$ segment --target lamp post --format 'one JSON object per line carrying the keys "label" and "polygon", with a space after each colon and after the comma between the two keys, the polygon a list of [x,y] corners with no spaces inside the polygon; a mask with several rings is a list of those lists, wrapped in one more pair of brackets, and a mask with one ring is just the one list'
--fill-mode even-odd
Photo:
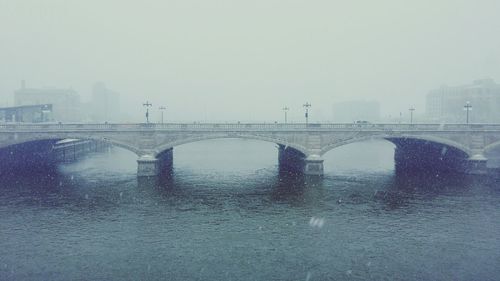
{"label": "lamp post", "polygon": [[142,105],[146,107],[146,115],[145,113],[147,123],[149,123],[149,107],[150,107],[153,105],[147,101],[145,101],[147,102]]}
{"label": "lamp post", "polygon": [[166,107],[164,106],[160,106],[159,109],[161,112],[161,124],[164,124],[164,110],[166,110]]}
{"label": "lamp post", "polygon": [[303,106],[305,108],[305,112],[306,126],[308,125],[308,118],[309,116],[308,111],[309,109],[312,105],[310,103],[306,102]]}
{"label": "lamp post", "polygon": [[290,109],[286,106],[281,109],[284,111],[284,121],[286,125],[287,122],[287,111]]}
{"label": "lamp post", "polygon": [[415,110],[415,108],[414,107],[410,107],[409,109],[410,113],[410,124],[414,123],[413,122],[413,113]]}
{"label": "lamp post", "polygon": [[466,111],[466,124],[469,124],[469,110],[470,112],[472,110],[472,106],[468,100],[464,106],[464,110]]}

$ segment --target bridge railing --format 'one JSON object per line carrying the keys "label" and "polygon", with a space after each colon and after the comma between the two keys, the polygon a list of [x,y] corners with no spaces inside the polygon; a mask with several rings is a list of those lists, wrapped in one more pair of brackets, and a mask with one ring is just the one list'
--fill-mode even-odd
{"label": "bridge railing", "polygon": [[453,131],[476,130],[489,130],[500,131],[500,124],[415,124],[371,123],[364,124],[350,123],[290,123],[286,124],[282,123],[167,123],[163,124],[151,123],[124,123],[120,124],[104,123],[97,124],[75,123],[0,123],[0,131],[116,131],[159,130],[157,131],[170,130],[175,131],[184,130],[207,131],[225,131],[229,130],[254,131],[264,130],[289,131],[317,130],[324,131],[348,130],[387,131]]}

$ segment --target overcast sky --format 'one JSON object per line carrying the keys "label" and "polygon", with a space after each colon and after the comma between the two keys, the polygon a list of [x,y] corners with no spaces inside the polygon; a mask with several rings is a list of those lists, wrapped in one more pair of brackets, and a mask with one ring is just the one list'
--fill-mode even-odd
{"label": "overcast sky", "polygon": [[91,0],[0,0],[0,105],[11,104],[14,91],[24,78],[30,87],[51,86],[65,88],[72,87],[86,100],[90,95],[92,84],[103,80],[108,87],[121,93],[125,109],[134,120],[143,120],[142,102],[149,100],[155,106],[166,105],[169,120],[282,120],[282,106],[290,106],[291,119],[302,120],[302,104],[307,101],[312,103],[311,120],[331,120],[333,102],[350,100],[380,100],[384,115],[406,113],[410,104],[417,108],[415,113],[424,112],[425,96],[429,90],[444,84],[453,85],[466,84],[477,78],[490,77],[500,81],[500,1],[496,0],[341,1],[327,0],[198,0],[161,1]]}

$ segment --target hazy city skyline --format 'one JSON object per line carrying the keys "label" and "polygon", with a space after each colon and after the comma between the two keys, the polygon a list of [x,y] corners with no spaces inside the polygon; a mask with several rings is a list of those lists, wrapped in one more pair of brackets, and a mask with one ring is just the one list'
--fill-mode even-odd
{"label": "hazy city skyline", "polygon": [[302,103],[312,102],[311,121],[331,120],[333,103],[351,100],[376,100],[380,101],[382,116],[406,114],[409,106],[415,106],[417,115],[425,112],[425,95],[441,85],[463,85],[475,79],[488,77],[500,81],[500,38],[495,34],[500,28],[500,20],[497,15],[500,5],[499,1],[388,1],[343,3],[336,1],[145,1],[138,2],[112,1],[14,1],[0,0],[0,32],[3,38],[0,47],[1,68],[0,97],[3,103],[13,104],[13,90],[20,89],[20,80],[26,80],[27,87],[40,88],[47,86],[75,89],[85,101],[90,99],[94,82],[103,81],[112,89],[120,92],[121,104],[132,120],[142,120],[144,111],[141,105],[147,100],[153,103],[152,119],[158,119],[158,106],[166,106],[166,120],[221,120],[280,121],[283,115],[282,106],[290,106],[289,117],[290,121],[303,121]]}

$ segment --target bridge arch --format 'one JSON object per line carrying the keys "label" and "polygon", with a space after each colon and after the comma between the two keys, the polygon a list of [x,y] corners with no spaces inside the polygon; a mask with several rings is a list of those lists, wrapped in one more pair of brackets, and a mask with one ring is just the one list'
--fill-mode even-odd
{"label": "bridge arch", "polygon": [[500,141],[495,141],[497,142],[494,142],[490,144],[485,146],[482,153],[487,154],[493,150],[500,148]]}
{"label": "bridge arch", "polygon": [[181,138],[177,140],[168,142],[163,144],[159,146],[154,149],[155,153],[154,155],[155,157],[167,150],[175,147],[181,145],[201,141],[207,140],[222,139],[243,139],[256,140],[273,143],[287,147],[293,148],[306,156],[310,154],[309,150],[305,146],[298,144],[289,142],[284,139],[268,137],[264,136],[248,134],[222,134],[218,135],[208,135],[197,137],[191,137]]}
{"label": "bridge arch", "polygon": [[[374,135],[368,135],[346,139],[341,141],[333,142],[325,146],[321,150],[320,155],[324,155],[331,150],[341,146],[353,143],[371,140],[379,139],[388,141],[396,145],[395,141],[391,141],[391,139],[413,139],[422,141],[426,141],[444,145],[450,147],[454,148],[464,153],[469,157],[473,155],[472,151],[467,147],[455,141],[439,137],[430,136],[426,135],[397,135],[399,136],[384,134],[376,134]],[[497,144],[500,145],[500,142]]]}
{"label": "bridge arch", "polygon": [[118,140],[112,138],[106,137],[92,137],[75,134],[75,135],[68,134],[60,135],[55,134],[50,136],[23,137],[16,139],[13,141],[4,142],[0,142],[0,149],[4,149],[13,146],[25,143],[32,142],[51,140],[75,139],[80,140],[90,140],[107,142],[113,145],[124,149],[132,152],[138,156],[140,156],[144,153],[141,150],[133,146]]}

